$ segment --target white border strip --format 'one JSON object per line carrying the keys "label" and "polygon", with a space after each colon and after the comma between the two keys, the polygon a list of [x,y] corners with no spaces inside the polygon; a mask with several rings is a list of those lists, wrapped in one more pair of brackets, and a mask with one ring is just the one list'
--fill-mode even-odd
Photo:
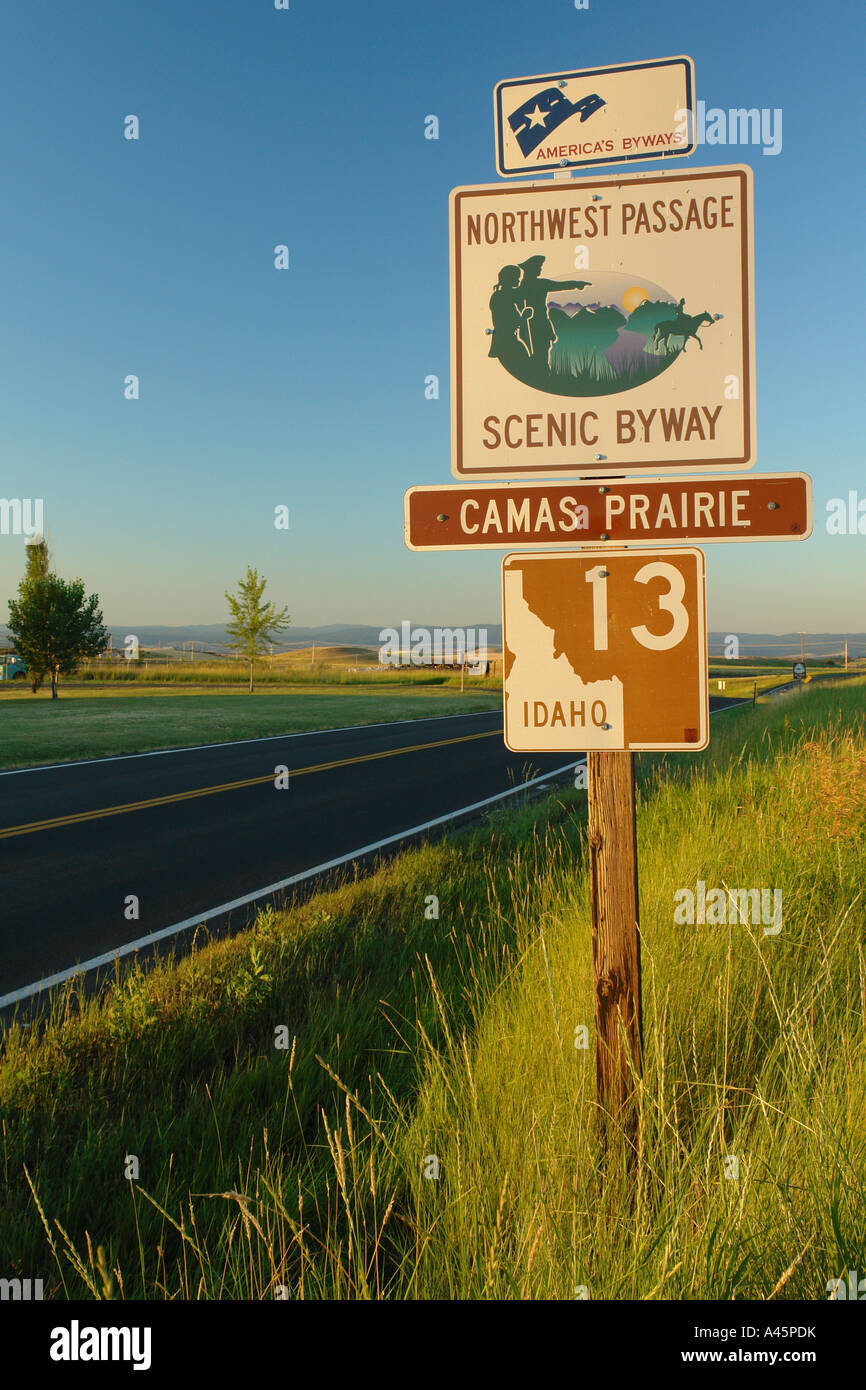
{"label": "white border strip", "polygon": [[380,849],[525,790],[549,780],[580,765],[581,758],[533,780],[372,843],[314,867],[154,932],[120,947],[0,997],[0,1010],[91,970],[105,965],[156,942],[174,936],[187,929],[205,924],[208,919],[223,915]]}

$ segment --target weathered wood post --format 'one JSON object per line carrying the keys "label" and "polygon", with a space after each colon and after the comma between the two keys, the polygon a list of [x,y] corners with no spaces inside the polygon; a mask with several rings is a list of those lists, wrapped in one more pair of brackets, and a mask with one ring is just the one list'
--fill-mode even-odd
{"label": "weathered wood post", "polygon": [[641,1074],[642,1026],[641,979],[634,767],[633,753],[625,751],[588,752],[588,823],[590,858],[591,908],[595,1001],[597,1093],[600,1104],[618,1119],[627,1118],[634,1087],[629,1063]]}

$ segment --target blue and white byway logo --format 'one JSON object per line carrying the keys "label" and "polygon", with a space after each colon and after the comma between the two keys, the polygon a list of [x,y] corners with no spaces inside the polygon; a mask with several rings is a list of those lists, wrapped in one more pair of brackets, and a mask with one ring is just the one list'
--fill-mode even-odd
{"label": "blue and white byway logo", "polygon": [[691,153],[694,148],[694,78],[691,58],[677,57],[640,63],[507,80],[498,84],[494,92],[497,171],[504,176],[530,174],[550,170]]}
{"label": "blue and white byway logo", "polygon": [[557,87],[551,87],[526,100],[509,116],[508,121],[523,155],[529,157],[547,136],[572,116],[578,115],[582,124],[605,104],[604,99],[594,92],[573,103]]}

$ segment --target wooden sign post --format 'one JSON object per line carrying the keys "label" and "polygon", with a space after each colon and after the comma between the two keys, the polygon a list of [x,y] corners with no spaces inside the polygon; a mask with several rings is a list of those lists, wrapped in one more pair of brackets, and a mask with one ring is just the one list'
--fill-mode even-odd
{"label": "wooden sign post", "polygon": [[[456,188],[450,198],[451,340],[451,470],[459,484],[412,488],[405,494],[405,541],[412,550],[510,549],[503,561],[503,670],[505,746],[514,753],[586,753],[598,1103],[630,1136],[637,1111],[632,1102],[642,1070],[642,1016],[634,762],[635,751],[699,751],[710,740],[704,556],[684,543],[804,540],[812,530],[811,481],[805,474],[735,476],[755,464],[752,169],[746,165],[572,178],[575,166],[630,160],[692,149],[663,128],[668,111],[694,109],[694,65],[682,57],[509,80],[496,86],[497,170],[503,177],[552,172],[552,180]],[[669,84],[682,84],[676,103]]]}
{"label": "wooden sign post", "polygon": [[637,1112],[633,1104],[636,1082],[641,1075],[642,1021],[634,750],[694,750],[707,746],[709,730],[704,562],[702,551],[688,547],[652,551],[643,549],[515,552],[503,559],[503,625],[505,742],[513,752],[588,752],[588,833],[598,1102],[631,1139]]}
{"label": "wooden sign post", "polygon": [[635,1082],[642,1072],[642,1009],[634,766],[633,753],[626,751],[588,752],[588,830],[596,1034],[596,1062],[597,1092],[600,1104],[628,1127]]}

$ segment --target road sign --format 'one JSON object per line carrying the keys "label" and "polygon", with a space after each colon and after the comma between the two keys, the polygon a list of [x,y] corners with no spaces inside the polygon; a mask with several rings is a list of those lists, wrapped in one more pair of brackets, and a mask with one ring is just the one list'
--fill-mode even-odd
{"label": "road sign", "polygon": [[753,466],[755,452],[752,299],[752,177],[746,165],[532,184],[463,187],[451,193],[452,415],[452,472],[460,479],[562,474],[581,476],[744,469]]}
{"label": "road sign", "polygon": [[707,745],[709,733],[704,560],[700,549],[685,548],[660,551],[549,552],[509,554],[503,559],[503,637],[506,747],[517,752],[567,752],[589,750],[701,749]]}
{"label": "road sign", "polygon": [[803,473],[750,475],[746,477],[645,479],[635,482],[510,483],[412,487],[404,497],[404,533],[407,546],[412,550],[505,549],[546,545],[635,544],[806,539],[812,532],[812,480]]}
{"label": "road sign", "polygon": [[795,661],[793,665],[793,678],[797,681],[801,681],[806,678],[806,664],[802,661]]}
{"label": "road sign", "polygon": [[568,166],[598,165],[689,154],[693,151],[694,67],[690,57],[676,57],[508,80],[498,83],[494,91],[494,116],[497,171],[504,176],[521,176]]}

